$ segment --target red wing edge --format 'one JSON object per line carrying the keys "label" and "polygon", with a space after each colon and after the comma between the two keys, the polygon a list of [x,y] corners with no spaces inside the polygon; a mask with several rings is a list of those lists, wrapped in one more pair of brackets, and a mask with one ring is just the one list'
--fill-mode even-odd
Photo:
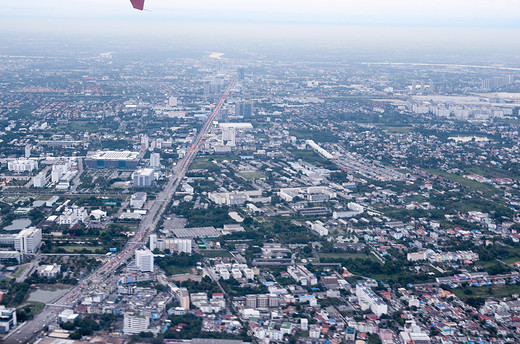
{"label": "red wing edge", "polygon": [[132,4],[133,8],[140,10],[143,10],[144,8],[144,4],[145,0],[130,0]]}

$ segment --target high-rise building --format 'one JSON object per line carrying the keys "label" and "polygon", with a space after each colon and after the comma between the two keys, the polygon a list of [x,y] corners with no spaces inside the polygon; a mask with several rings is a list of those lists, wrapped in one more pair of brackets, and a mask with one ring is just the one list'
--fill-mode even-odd
{"label": "high-rise building", "polygon": [[30,158],[31,154],[31,147],[30,145],[26,145],[25,148],[25,158],[28,159]]}
{"label": "high-rise building", "polygon": [[251,102],[237,102],[235,105],[235,116],[251,117],[253,115],[254,109],[254,104]]}
{"label": "high-rise building", "polygon": [[160,168],[160,154],[158,153],[151,153],[150,158],[150,167],[155,169]]}
{"label": "high-rise building", "polygon": [[176,97],[170,96],[168,99],[168,105],[174,107],[178,106],[178,98]]}
{"label": "high-rise building", "polygon": [[150,324],[150,319],[146,316],[133,313],[126,313],[124,316],[123,330],[124,334],[138,334],[141,332],[147,332],[148,328]]}
{"label": "high-rise building", "polygon": [[237,76],[238,81],[243,81],[245,78],[245,69],[243,68],[239,68],[237,72],[238,75]]}
{"label": "high-rise building", "polygon": [[246,308],[256,309],[257,307],[257,295],[253,294],[248,294],[250,295],[246,295],[246,302],[245,304]]}
{"label": "high-rise building", "polygon": [[44,187],[46,183],[46,173],[44,172],[40,172],[39,174],[34,177],[33,178],[33,186],[36,188]]}
{"label": "high-rise building", "polygon": [[258,295],[257,300],[257,308],[265,309],[269,307],[269,302],[268,295]]}
{"label": "high-rise building", "polygon": [[279,296],[274,294],[271,294],[268,296],[269,300],[269,307],[272,308],[278,308],[279,306]]}
{"label": "high-rise building", "polygon": [[16,309],[12,308],[6,308],[4,305],[0,306],[0,334],[4,334],[7,333],[17,325]]}
{"label": "high-rise building", "polygon": [[415,80],[412,81],[411,91],[414,92],[415,92],[417,88],[417,84]]}
{"label": "high-rise building", "polygon": [[135,257],[136,265],[142,273],[143,272],[154,272],[154,256],[152,252],[147,248],[145,247],[140,247],[142,248],[138,248],[135,252]]}
{"label": "high-rise building", "polygon": [[141,144],[140,150],[143,151],[147,150],[149,147],[149,139],[147,135],[143,135],[140,142]]}
{"label": "high-rise building", "polygon": [[149,250],[153,252],[157,246],[157,235],[155,234],[151,234],[149,238]]}
{"label": "high-rise building", "polygon": [[25,229],[24,229],[14,236],[14,246],[16,250],[24,254],[35,254],[39,248],[41,244],[42,236],[42,229],[34,227],[30,227]]}
{"label": "high-rise building", "polygon": [[180,307],[184,308],[185,309],[190,309],[190,301],[188,289],[183,287],[184,288],[180,288],[179,293],[179,297]]}
{"label": "high-rise building", "polygon": [[222,133],[222,139],[223,143],[228,144],[234,146],[235,144],[236,139],[236,135],[235,128],[223,128]]}
{"label": "high-rise building", "polygon": [[8,161],[8,170],[14,172],[28,172],[33,171],[33,170],[38,168],[38,162],[37,160],[33,160],[22,158],[20,158],[20,159]]}
{"label": "high-rise building", "polygon": [[137,171],[133,173],[133,186],[138,188],[145,187],[149,187],[153,184],[154,178],[154,170],[150,168],[145,168]]}

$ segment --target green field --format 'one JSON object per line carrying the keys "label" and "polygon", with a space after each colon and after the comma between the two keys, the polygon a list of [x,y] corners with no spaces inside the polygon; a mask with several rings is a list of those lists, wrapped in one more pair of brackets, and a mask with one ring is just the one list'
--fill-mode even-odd
{"label": "green field", "polygon": [[244,172],[238,173],[239,175],[248,180],[266,178],[267,176],[261,172],[255,171],[257,172]]}
{"label": "green field", "polygon": [[[495,297],[499,298],[504,297],[510,297],[514,294],[520,294],[520,284],[514,284],[512,285],[490,286],[479,287],[459,288],[453,290],[453,293],[462,300],[464,301],[471,297],[476,298],[482,298]],[[470,290],[472,294],[466,294],[464,290]]]}
{"label": "green field", "polygon": [[170,265],[166,267],[165,271],[167,275],[174,275],[190,273],[191,271],[191,267],[171,265]]}
{"label": "green field", "polygon": [[95,253],[96,250],[102,250],[103,248],[103,246],[59,246],[56,248],[62,248],[68,253],[79,253],[84,249],[88,250],[91,253]]}
{"label": "green field", "polygon": [[13,273],[13,277],[18,278],[23,272],[27,267],[27,265],[23,265],[19,267],[15,273]]}
{"label": "green field", "polygon": [[231,253],[229,251],[225,250],[201,250],[200,252],[204,257],[209,258],[215,258],[219,257],[224,258],[228,258],[232,257]]}
{"label": "green field", "polygon": [[207,169],[211,169],[215,167],[214,163],[208,158],[196,158],[190,166],[189,170]]}
{"label": "green field", "polygon": [[371,255],[368,256],[364,253],[320,253],[320,258],[327,259],[327,260],[332,259],[357,259],[355,258],[362,259],[368,259],[375,260],[375,258]]}
{"label": "green field", "polygon": [[408,126],[382,126],[381,128],[390,132],[399,133],[409,133],[413,128],[414,127]]}
{"label": "green field", "polygon": [[448,179],[452,181],[476,190],[493,193],[495,191],[493,187],[486,184],[481,183],[465,178],[461,175],[452,174],[440,170],[434,169],[428,169],[427,172],[441,176]]}

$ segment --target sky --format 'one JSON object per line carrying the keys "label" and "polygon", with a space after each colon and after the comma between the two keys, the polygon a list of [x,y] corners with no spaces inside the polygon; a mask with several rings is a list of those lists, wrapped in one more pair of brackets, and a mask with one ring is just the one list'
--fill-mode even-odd
{"label": "sky", "polygon": [[345,0],[261,0],[192,0],[188,1],[168,0],[145,0],[145,12],[132,9],[129,0],[4,0],[0,6],[0,32],[12,37],[18,34],[46,34],[115,36],[119,35],[149,37],[204,37],[209,40],[230,37],[245,39],[268,39],[339,42],[345,44],[396,44],[402,47],[429,45],[433,47],[452,46],[473,47],[477,45],[486,49],[502,49],[506,46],[520,50],[517,43],[520,32],[520,0]]}
{"label": "sky", "polygon": [[146,0],[147,11],[143,13],[131,10],[128,0],[12,0],[3,2],[0,6],[0,17],[3,22],[7,21],[19,28],[33,20],[42,21],[50,20],[63,21],[71,20],[89,22],[109,20],[131,21],[137,18],[150,22],[165,21],[201,22],[254,23],[326,24],[395,26],[436,26],[497,27],[507,28],[520,27],[518,20],[520,1],[514,0],[368,0],[359,1],[345,0],[340,1],[336,0],[202,0],[180,1],[176,0]]}

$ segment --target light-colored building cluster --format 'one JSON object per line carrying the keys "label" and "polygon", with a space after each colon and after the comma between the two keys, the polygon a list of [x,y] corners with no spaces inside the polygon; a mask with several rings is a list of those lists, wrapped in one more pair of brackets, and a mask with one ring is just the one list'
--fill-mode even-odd
{"label": "light-colored building cluster", "polygon": [[138,269],[142,272],[154,272],[154,257],[153,253],[147,248],[145,247],[141,247],[135,250],[135,262]]}
{"label": "light-colored building cluster", "polygon": [[369,309],[375,314],[379,317],[384,314],[388,314],[388,307],[386,303],[377,295],[373,292],[371,288],[361,281],[356,284],[356,294],[357,298],[362,310],[366,310]]}
{"label": "light-colored building cluster", "polygon": [[226,302],[223,293],[214,293],[211,299],[208,299],[208,294],[203,292],[200,293],[193,293],[190,295],[191,303],[196,307],[203,313],[216,313],[222,310],[226,307]]}
{"label": "light-colored building cluster", "polygon": [[294,188],[283,188],[278,192],[278,196],[284,200],[288,202],[292,202],[297,197],[303,200],[310,202],[323,202],[336,197],[336,193],[332,190],[327,187],[319,186],[310,186],[312,187]]}
{"label": "light-colored building cluster", "polygon": [[18,234],[0,235],[0,244],[9,245],[13,245],[15,250],[23,254],[35,254],[38,250],[41,244],[42,238],[42,229],[34,227],[30,227],[20,231]]}
{"label": "light-colored building cluster", "polygon": [[310,272],[305,266],[301,265],[297,265],[293,266],[289,266],[287,267],[287,271],[292,278],[298,282],[305,286],[308,285],[316,285],[318,282],[316,275]]}
{"label": "light-colored building cluster", "polygon": [[67,225],[71,228],[80,222],[85,222],[88,218],[88,214],[87,210],[83,207],[79,207],[75,205],[65,208],[63,212],[58,218],[58,225]]}
{"label": "light-colored building cluster", "polygon": [[180,253],[185,253],[192,254],[192,239],[174,238],[157,238],[157,234],[151,234],[149,238],[149,247],[152,252],[157,248],[159,251],[164,252],[167,248],[172,254],[173,252]]}
{"label": "light-colored building cluster", "polygon": [[230,206],[237,205],[242,205],[247,202],[258,203],[271,203],[271,197],[262,197],[262,190],[253,190],[251,191],[244,191],[222,192],[218,193],[212,192],[208,194],[208,198],[215,203],[219,205],[226,205]]}
{"label": "light-colored building cluster", "polygon": [[240,279],[244,278],[249,280],[253,280],[255,276],[254,271],[245,264],[237,264],[221,263],[214,266],[214,270],[220,278],[224,280],[228,280],[232,277],[235,279]]}
{"label": "light-colored building cluster", "polygon": [[38,161],[34,159],[19,158],[17,159],[8,161],[8,170],[12,172],[19,172],[17,173],[26,172],[30,172],[36,169],[38,169]]}
{"label": "light-colored building cluster", "polygon": [[439,262],[437,263],[450,262],[465,261],[474,262],[479,260],[479,255],[471,251],[442,252],[436,252],[432,250],[426,250],[426,251],[407,253],[407,261],[414,261],[427,260],[432,263]]}

